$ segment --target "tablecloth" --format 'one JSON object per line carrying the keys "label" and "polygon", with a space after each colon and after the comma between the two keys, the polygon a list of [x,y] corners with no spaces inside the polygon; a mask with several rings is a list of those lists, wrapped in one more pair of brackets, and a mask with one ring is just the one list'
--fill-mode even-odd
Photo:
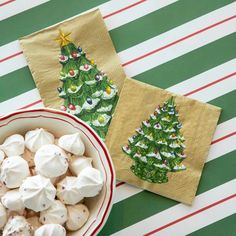
{"label": "tablecloth", "polygon": [[17,40],[20,37],[41,29],[83,12],[99,7],[104,19],[126,74],[134,79],[144,82],[205,102],[221,107],[223,111],[212,142],[210,152],[206,162],[195,200],[192,206],[187,206],[168,199],[123,183],[117,182],[114,205],[109,218],[100,235],[116,235],[121,236],[132,235],[194,235],[234,235],[236,228],[236,112],[235,106],[236,96],[236,3],[232,0],[216,0],[212,1],[198,0],[110,0],[98,0],[94,1],[78,0],[65,1],[61,0],[0,0],[0,116],[17,109],[42,107],[43,105]]}

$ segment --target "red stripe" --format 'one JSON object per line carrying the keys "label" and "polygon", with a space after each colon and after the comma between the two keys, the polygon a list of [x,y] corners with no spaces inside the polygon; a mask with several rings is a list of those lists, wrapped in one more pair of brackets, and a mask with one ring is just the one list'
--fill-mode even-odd
{"label": "red stripe", "polygon": [[229,78],[235,75],[236,75],[236,72],[235,72],[231,74],[230,74],[219,79],[208,84],[194,90],[188,93],[184,94],[184,96],[188,96],[193,94],[204,89],[213,85]]}
{"label": "red stripe", "polygon": [[206,27],[193,33],[179,39],[162,47],[156,49],[139,57],[129,61],[123,64],[122,65],[122,66],[126,66],[142,59],[146,57],[156,53],[170,47],[183,41],[199,34],[217,26],[233,19],[236,18],[236,15],[232,16],[216,23]]}
{"label": "red stripe", "polygon": [[144,234],[144,236],[149,236],[154,234],[155,233],[160,232],[160,231],[169,227],[186,219],[198,214],[211,208],[222,203],[227,201],[236,197],[236,194],[233,194],[229,196],[220,200],[209,205],[198,210],[194,212],[184,216],[163,226],[152,231],[148,233]]}
{"label": "red stripe", "polygon": [[212,142],[211,144],[214,144],[223,140],[232,136],[236,135],[236,131],[234,132],[233,132],[220,138],[213,141]]}
{"label": "red stripe", "polygon": [[116,184],[116,187],[118,187],[126,183],[124,182],[118,182],[120,183]]}
{"label": "red stripe", "polygon": [[9,0],[5,2],[0,4],[0,8],[1,7],[8,4],[13,2],[17,0]]}
{"label": "red stripe", "polygon": [[105,19],[117,14],[122,12],[133,7],[142,3],[146,1],[147,0],[143,0],[139,1],[135,3],[125,7],[121,9],[111,13],[107,15],[103,16],[103,19]]}
{"label": "red stripe", "polygon": [[2,59],[0,59],[0,63],[1,63],[12,58],[17,56],[23,53],[21,50],[20,52],[18,52],[14,54],[9,56]]}
{"label": "red stripe", "polygon": [[34,102],[25,106],[18,109],[16,110],[24,109],[28,108],[32,106],[42,102],[41,98],[40,100]]}

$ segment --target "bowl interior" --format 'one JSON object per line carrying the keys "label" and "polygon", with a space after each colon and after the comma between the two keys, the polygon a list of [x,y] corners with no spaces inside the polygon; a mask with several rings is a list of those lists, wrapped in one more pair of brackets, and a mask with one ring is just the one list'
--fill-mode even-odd
{"label": "bowl interior", "polygon": [[7,116],[0,118],[0,143],[2,143],[7,136],[18,133],[24,135],[29,130],[37,128],[43,128],[54,134],[56,138],[66,134],[71,134],[77,132],[81,134],[82,139],[85,144],[86,148],[85,156],[92,157],[93,159],[93,166],[101,171],[104,181],[104,185],[102,190],[98,196],[91,198],[86,198],[84,203],[88,206],[90,213],[90,217],[86,224],[78,231],[69,233],[66,235],[91,235],[96,233],[101,229],[105,222],[111,209],[115,180],[114,172],[110,157],[104,143],[100,139],[91,128],[87,126],[84,122],[66,113],[50,109],[40,109],[36,110],[27,110],[13,113]]}

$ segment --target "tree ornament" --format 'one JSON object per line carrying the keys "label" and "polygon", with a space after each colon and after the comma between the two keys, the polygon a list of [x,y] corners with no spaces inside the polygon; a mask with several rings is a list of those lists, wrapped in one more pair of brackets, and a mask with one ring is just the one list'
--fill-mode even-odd
{"label": "tree ornament", "polygon": [[99,115],[98,120],[100,124],[104,123],[105,120],[103,116]]}
{"label": "tree ornament", "polygon": [[66,106],[62,105],[60,108],[60,110],[65,111],[67,110]]}
{"label": "tree ornament", "polygon": [[89,66],[88,64],[84,64],[84,69],[87,70],[88,70]]}
{"label": "tree ornament", "polygon": [[69,104],[69,106],[68,106],[70,110],[76,110],[75,105],[73,104]]}
{"label": "tree ornament", "polygon": [[96,74],[95,76],[95,80],[99,81],[100,79],[100,78],[99,74]]}
{"label": "tree ornament", "polygon": [[168,161],[167,163],[167,159],[166,161],[165,159],[163,163],[166,165],[167,165]]}
{"label": "tree ornament", "polygon": [[86,101],[87,101],[87,103],[91,105],[92,104],[92,100],[89,96]]}
{"label": "tree ornament", "polygon": [[77,52],[73,51],[71,54],[72,58],[76,59],[77,57]]}
{"label": "tree ornament", "polygon": [[60,55],[59,58],[59,60],[64,61],[65,60],[65,56],[64,55]]}
{"label": "tree ornament", "polygon": [[103,77],[105,75],[104,71],[101,71],[100,73]]}
{"label": "tree ornament", "polygon": [[70,88],[71,91],[74,92],[76,91],[77,87],[76,85],[71,85]]}
{"label": "tree ornament", "polygon": [[91,59],[90,62],[93,66],[94,64],[95,63],[93,59]]}
{"label": "tree ornament", "polygon": [[62,91],[62,87],[58,87],[57,89],[60,94]]}
{"label": "tree ornament", "polygon": [[113,80],[110,79],[109,82],[112,86],[113,84]]}
{"label": "tree ornament", "polygon": [[75,75],[75,71],[72,69],[70,69],[69,72],[70,75],[73,76]]}
{"label": "tree ornament", "polygon": [[107,94],[111,94],[111,87],[109,86],[107,86],[106,91]]}
{"label": "tree ornament", "polygon": [[77,48],[78,52],[82,53],[80,52],[82,52],[82,48],[80,46]]}

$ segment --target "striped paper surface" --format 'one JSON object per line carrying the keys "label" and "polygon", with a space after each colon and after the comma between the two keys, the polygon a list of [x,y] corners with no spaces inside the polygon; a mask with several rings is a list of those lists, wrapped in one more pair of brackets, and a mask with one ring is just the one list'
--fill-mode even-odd
{"label": "striped paper surface", "polygon": [[0,0],[0,115],[22,108],[35,108],[43,106],[42,102],[18,43],[18,38],[99,6],[104,19],[126,74],[134,79],[144,82],[205,102],[218,106],[223,109],[204,169],[194,204],[190,207],[140,189],[121,183],[117,183],[115,202],[110,216],[105,226],[99,235],[135,236],[144,235],[171,235],[175,236],[190,235],[196,236],[200,235],[229,236],[234,235],[236,231],[236,113],[235,105],[236,95],[236,4],[233,0],[140,0],[98,0],[94,1],[80,0],[65,1],[61,0]]}

